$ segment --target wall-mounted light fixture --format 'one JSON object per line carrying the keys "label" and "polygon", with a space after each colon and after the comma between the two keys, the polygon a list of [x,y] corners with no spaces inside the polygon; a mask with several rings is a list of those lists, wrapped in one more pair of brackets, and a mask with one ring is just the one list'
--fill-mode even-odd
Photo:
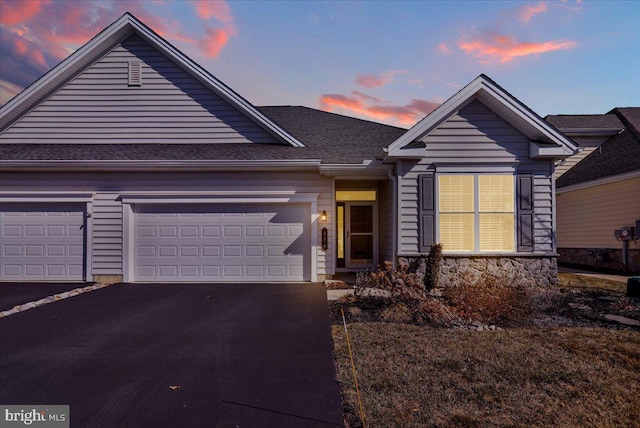
{"label": "wall-mounted light fixture", "polygon": [[320,216],[320,222],[325,223],[328,221],[328,217],[327,212],[326,210],[323,210]]}

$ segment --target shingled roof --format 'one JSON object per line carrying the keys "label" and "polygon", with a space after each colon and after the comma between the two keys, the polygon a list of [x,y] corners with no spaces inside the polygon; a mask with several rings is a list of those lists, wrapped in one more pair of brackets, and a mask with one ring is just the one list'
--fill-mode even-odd
{"label": "shingled roof", "polygon": [[405,129],[322,111],[306,107],[288,106],[257,107],[262,113],[289,133],[304,142],[305,147],[296,147],[281,145],[238,143],[240,144],[4,144],[0,145],[0,157],[3,161],[18,160],[209,160],[260,160],[321,159],[323,164],[361,164],[365,160],[375,160],[383,157],[383,149],[406,131]]}
{"label": "shingled roof", "polygon": [[585,115],[549,115],[545,117],[547,121],[560,130],[573,129],[600,129],[604,128],[617,129],[621,129],[624,127],[616,114],[610,113],[605,114]]}
{"label": "shingled roof", "polygon": [[[594,121],[601,121],[603,116],[607,116],[606,123],[614,123],[609,116],[615,116],[624,127],[624,131],[607,140],[589,155],[558,178],[556,185],[559,188],[634,171],[640,171],[640,107],[630,107],[628,108],[615,108],[605,115],[601,115]],[[580,123],[581,128],[585,123],[582,118],[587,116],[583,116],[574,123]]]}

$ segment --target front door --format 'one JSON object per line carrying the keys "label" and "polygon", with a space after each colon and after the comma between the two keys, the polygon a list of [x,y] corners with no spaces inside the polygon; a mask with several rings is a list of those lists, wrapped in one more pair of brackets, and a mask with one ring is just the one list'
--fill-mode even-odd
{"label": "front door", "polygon": [[377,256],[377,249],[375,232],[377,219],[375,204],[370,202],[345,202],[345,260],[346,268],[365,268],[374,267]]}

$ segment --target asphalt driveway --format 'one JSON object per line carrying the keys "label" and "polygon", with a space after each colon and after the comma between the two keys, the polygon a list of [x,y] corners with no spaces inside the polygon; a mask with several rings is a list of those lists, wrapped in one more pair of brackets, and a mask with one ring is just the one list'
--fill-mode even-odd
{"label": "asphalt driveway", "polygon": [[319,427],[342,426],[339,389],[335,380],[329,321],[324,287],[313,284],[119,284],[0,319],[0,404],[69,404],[72,427]]}

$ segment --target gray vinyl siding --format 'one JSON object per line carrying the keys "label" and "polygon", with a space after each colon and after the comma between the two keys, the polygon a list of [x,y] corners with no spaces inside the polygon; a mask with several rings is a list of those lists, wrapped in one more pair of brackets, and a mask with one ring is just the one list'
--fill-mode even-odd
{"label": "gray vinyl siding", "polygon": [[393,217],[393,208],[394,204],[393,197],[393,184],[391,180],[379,181],[378,196],[378,208],[379,254],[379,263],[381,264],[385,261],[394,261],[393,248],[393,230],[394,226]]}
{"label": "gray vinyl siding", "polygon": [[[104,173],[0,173],[2,191],[16,191],[27,192],[36,189],[41,192],[53,194],[63,192],[93,192],[92,275],[123,275],[123,205],[121,201],[121,194],[129,192],[163,192],[181,196],[186,192],[239,191],[249,191],[259,193],[263,191],[290,191],[319,194],[317,205],[318,212],[326,210],[330,217],[334,216],[332,200],[332,180],[313,173],[250,173],[246,172],[230,173],[217,172],[181,173],[160,172]],[[329,238],[329,247],[325,252],[321,248],[321,228],[328,227],[328,236],[334,236],[331,223],[316,223],[318,242],[312,244],[317,246],[317,275],[334,274],[334,240]]]}
{"label": "gray vinyl siding", "polygon": [[122,203],[118,200],[120,194],[114,193],[97,192],[94,196],[93,201],[93,229],[92,233],[93,237],[92,241],[93,245],[92,252],[92,275],[122,275],[123,217]]}
{"label": "gray vinyl siding", "polygon": [[529,158],[529,140],[512,126],[488,108],[475,99],[454,114],[421,140],[426,144],[425,157],[418,162],[402,161],[399,170],[398,184],[400,197],[399,219],[400,225],[398,254],[418,254],[418,176],[426,172],[434,163],[438,174],[438,165],[445,164],[449,167],[460,167],[459,172],[486,172],[486,164],[509,165],[516,164],[516,173],[528,173],[534,176],[534,252],[553,253],[552,182],[552,163],[548,160],[537,160]]}
{"label": "gray vinyl siding", "polygon": [[[2,133],[2,143],[220,143],[276,143],[275,138],[135,34],[116,47]],[[142,86],[128,86],[128,62],[132,60],[142,60]]]}

